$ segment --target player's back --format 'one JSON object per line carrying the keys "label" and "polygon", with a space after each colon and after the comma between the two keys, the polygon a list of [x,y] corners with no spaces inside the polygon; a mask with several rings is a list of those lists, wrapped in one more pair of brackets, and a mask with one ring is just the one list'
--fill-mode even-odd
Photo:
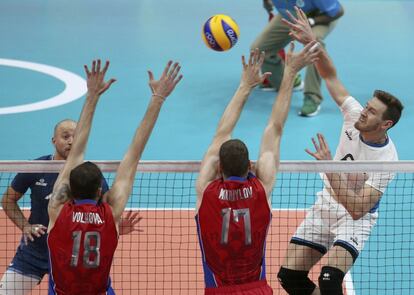
{"label": "player's back", "polygon": [[108,204],[88,199],[65,203],[48,237],[48,243],[51,269],[51,273],[49,289],[50,294],[86,294],[90,295],[101,294],[106,294],[109,282],[109,274],[113,257],[118,241],[118,236],[111,208]]}
{"label": "player's back", "polygon": [[264,188],[258,179],[250,173],[248,178],[231,177],[225,180],[218,179],[209,184],[204,192],[202,202],[196,217],[200,244],[202,251],[206,288],[243,284],[265,279],[265,259],[264,254],[266,234],[271,220],[271,213]]}

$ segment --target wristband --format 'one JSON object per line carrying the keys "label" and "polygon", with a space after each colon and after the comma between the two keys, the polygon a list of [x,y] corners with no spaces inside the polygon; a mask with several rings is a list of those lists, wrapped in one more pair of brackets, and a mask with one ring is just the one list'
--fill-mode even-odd
{"label": "wristband", "polygon": [[152,92],[152,96],[156,96],[160,98],[164,101],[165,101],[166,97],[163,96],[159,94],[153,93]]}

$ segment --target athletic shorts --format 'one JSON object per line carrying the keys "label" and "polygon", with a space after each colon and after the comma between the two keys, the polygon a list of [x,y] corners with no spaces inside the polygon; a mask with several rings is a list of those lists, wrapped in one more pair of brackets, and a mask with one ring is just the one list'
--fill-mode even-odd
{"label": "athletic shorts", "polygon": [[273,291],[269,285],[268,285],[266,280],[262,280],[254,282],[239,285],[227,286],[212,288],[205,288],[205,295],[225,295],[223,294],[230,295],[228,294],[235,295],[269,295],[273,294]]}
{"label": "athletic shorts", "polygon": [[378,216],[378,212],[368,213],[358,220],[354,220],[345,208],[331,197],[323,196],[320,194],[317,199],[316,203],[311,207],[303,221],[292,238],[290,243],[307,246],[316,250],[324,254],[333,246],[340,246],[346,249],[352,256],[355,261],[368,238],[376,222]]}
{"label": "athletic shorts", "polygon": [[45,274],[49,273],[48,260],[42,259],[34,255],[32,255],[27,251],[22,251],[19,246],[14,257],[7,269],[20,274],[26,276],[36,279],[41,280]]}

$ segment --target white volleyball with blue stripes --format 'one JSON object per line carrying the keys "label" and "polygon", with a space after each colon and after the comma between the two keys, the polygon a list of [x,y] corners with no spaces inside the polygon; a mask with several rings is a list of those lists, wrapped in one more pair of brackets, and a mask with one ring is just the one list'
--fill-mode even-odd
{"label": "white volleyball with blue stripes", "polygon": [[226,15],[221,14],[217,14],[209,18],[205,23],[203,27],[202,37],[206,45],[210,48],[217,51],[224,51],[228,50],[234,46],[237,42],[239,37],[239,28],[236,22],[230,17]]}

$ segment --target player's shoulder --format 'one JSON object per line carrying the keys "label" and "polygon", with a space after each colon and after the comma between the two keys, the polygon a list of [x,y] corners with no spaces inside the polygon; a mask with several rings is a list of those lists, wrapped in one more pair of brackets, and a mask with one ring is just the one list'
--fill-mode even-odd
{"label": "player's shoulder", "polygon": [[49,154],[49,155],[40,156],[40,157],[33,159],[36,160],[51,160],[53,159],[53,155]]}
{"label": "player's shoulder", "polygon": [[340,104],[340,108],[343,112],[355,110],[360,111],[364,108],[363,107],[357,99],[351,95],[345,97],[341,105]]}
{"label": "player's shoulder", "polygon": [[364,153],[369,157],[365,160],[387,161],[398,161],[398,155],[397,150],[393,142],[390,137],[387,137],[387,138],[385,142],[380,144],[376,144],[365,142],[360,136],[360,139],[363,143],[364,148],[369,150],[369,152]]}
{"label": "player's shoulder", "polygon": [[386,146],[386,152],[384,153],[388,159],[387,160],[393,161],[397,161],[399,160],[398,155],[397,149],[394,143],[390,137],[387,138],[388,143]]}

